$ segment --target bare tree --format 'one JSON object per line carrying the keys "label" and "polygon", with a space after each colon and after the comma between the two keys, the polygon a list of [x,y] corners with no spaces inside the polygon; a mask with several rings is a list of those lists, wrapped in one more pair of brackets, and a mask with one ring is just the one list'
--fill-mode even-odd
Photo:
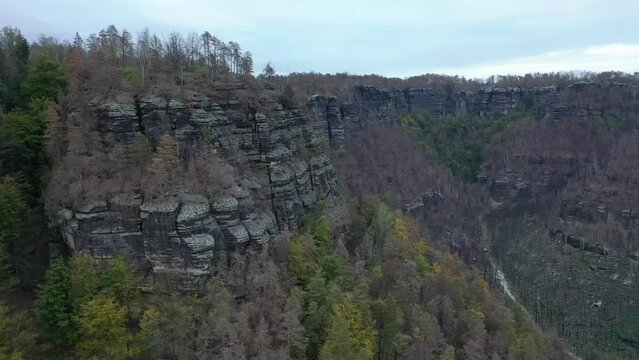
{"label": "bare tree", "polygon": [[149,33],[149,29],[146,28],[138,32],[137,37],[136,47],[136,51],[135,51],[141,71],[142,84],[145,85],[145,71],[148,67],[149,63],[149,59],[151,55],[151,37]]}
{"label": "bare tree", "polygon": [[183,85],[184,79],[184,66],[186,54],[185,49],[185,42],[184,38],[180,33],[176,32],[171,32],[168,39],[165,43],[166,53],[166,57],[171,67],[171,70],[175,73],[180,73],[181,77],[181,85]]}

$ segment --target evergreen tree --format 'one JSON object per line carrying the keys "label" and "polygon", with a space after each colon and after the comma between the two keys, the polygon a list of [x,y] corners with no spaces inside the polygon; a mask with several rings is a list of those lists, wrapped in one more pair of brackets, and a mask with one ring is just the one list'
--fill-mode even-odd
{"label": "evergreen tree", "polygon": [[10,280],[15,275],[18,256],[17,252],[20,247],[20,241],[23,234],[27,212],[27,206],[23,198],[18,181],[14,178],[10,177],[4,177],[0,183],[0,288],[9,285],[14,282]]}
{"label": "evergreen tree", "polygon": [[270,80],[274,77],[276,73],[274,68],[270,62],[268,62],[262,71],[261,76],[269,80]]}
{"label": "evergreen tree", "polygon": [[43,186],[43,176],[46,170],[47,158],[44,146],[44,138],[46,123],[45,117],[47,105],[47,101],[37,100],[32,102],[28,111],[18,113],[13,112],[5,116],[0,123],[0,175],[12,175],[24,177],[23,183],[28,193],[35,198],[39,196]]}
{"label": "evergreen tree", "polygon": [[248,51],[247,51],[241,59],[241,71],[243,75],[249,75],[247,76],[253,75],[253,60],[252,53]]}
{"label": "evergreen tree", "polygon": [[22,96],[21,86],[27,76],[30,51],[29,44],[18,28],[4,27],[0,33],[0,82],[6,86],[7,90],[4,94],[4,98],[0,98],[0,104],[5,103],[7,112],[27,104]]}
{"label": "evergreen tree", "polygon": [[85,52],[84,51],[84,45],[85,45],[84,41],[77,31],[76,31],[72,44],[73,48],[81,53]]}
{"label": "evergreen tree", "polygon": [[38,298],[36,304],[36,316],[38,320],[41,338],[46,342],[51,344],[56,352],[62,353],[67,350],[72,349],[78,338],[77,323],[75,318],[76,308],[76,302],[72,295],[72,278],[70,269],[66,263],[61,259],[57,259],[50,268],[46,275],[43,287],[38,294]]}
{"label": "evergreen tree", "polygon": [[373,317],[377,326],[377,359],[396,359],[399,355],[404,355],[407,340],[407,336],[403,335],[402,331],[404,327],[403,320],[403,314],[395,297],[389,297],[385,299],[372,302],[371,306]]}
{"label": "evergreen tree", "polygon": [[138,295],[138,286],[134,271],[124,257],[120,256],[116,256],[112,260],[108,268],[106,269],[102,278],[103,288],[103,293],[113,297],[120,303],[128,307],[135,301]]}
{"label": "evergreen tree", "polygon": [[35,64],[28,76],[24,85],[25,95],[28,99],[38,98],[42,98],[50,100],[55,100],[57,97],[60,90],[65,88],[67,84],[67,79],[59,64],[53,61],[44,54],[40,54],[35,60]]}

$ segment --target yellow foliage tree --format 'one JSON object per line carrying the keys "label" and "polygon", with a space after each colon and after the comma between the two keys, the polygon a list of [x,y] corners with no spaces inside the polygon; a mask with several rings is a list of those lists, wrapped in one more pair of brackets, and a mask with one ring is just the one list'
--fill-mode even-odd
{"label": "yellow foliage tree", "polygon": [[376,333],[374,329],[366,324],[362,312],[353,304],[350,295],[344,301],[333,306],[333,313],[329,318],[328,330],[326,340],[321,349],[320,354],[320,360],[346,359],[353,360],[368,360],[373,358],[375,353],[375,345]]}
{"label": "yellow foliage tree", "polygon": [[316,261],[315,256],[316,249],[313,241],[309,236],[300,233],[291,237],[289,245],[289,271],[296,283],[300,285],[306,284],[315,271],[315,265]]}
{"label": "yellow foliage tree", "polygon": [[137,354],[139,350],[134,344],[134,337],[126,326],[127,320],[127,311],[125,307],[120,305],[113,297],[98,294],[81,307],[80,313],[77,318],[81,336],[79,342],[76,346],[76,357],[83,359],[104,359],[123,360],[131,357]]}

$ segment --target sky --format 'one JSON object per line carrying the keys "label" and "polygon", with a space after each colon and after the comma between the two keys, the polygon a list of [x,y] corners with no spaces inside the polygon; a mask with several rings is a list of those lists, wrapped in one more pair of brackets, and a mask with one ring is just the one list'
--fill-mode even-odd
{"label": "sky", "polygon": [[167,35],[172,31],[200,33],[207,30],[226,41],[232,40],[253,53],[256,71],[260,71],[267,62],[271,62],[278,73],[305,72],[368,74],[403,77],[428,73],[440,73],[477,78],[499,75],[557,71],[639,71],[639,0],[528,0],[437,0],[325,0],[317,1],[295,0],[99,0],[0,0],[0,26],[17,26],[32,41],[41,33],[61,39],[72,39],[76,31],[84,37],[113,23],[119,29],[125,28],[134,34],[145,27],[156,33]]}

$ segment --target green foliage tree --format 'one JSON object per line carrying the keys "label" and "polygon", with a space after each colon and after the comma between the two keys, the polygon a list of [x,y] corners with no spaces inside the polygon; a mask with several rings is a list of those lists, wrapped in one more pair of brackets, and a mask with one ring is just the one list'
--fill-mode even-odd
{"label": "green foliage tree", "polygon": [[94,258],[88,255],[79,255],[71,258],[71,273],[72,297],[76,304],[83,304],[93,297],[99,290],[101,286],[100,279],[100,272]]}
{"label": "green foliage tree", "polygon": [[9,177],[4,177],[0,183],[0,287],[8,286],[15,282],[11,280],[14,276],[16,270],[17,252],[20,246],[19,242],[23,234],[27,212],[27,206],[22,195],[19,183],[15,178]]}
{"label": "green foliage tree", "polygon": [[38,295],[36,303],[36,315],[41,339],[51,345],[55,354],[63,355],[73,352],[81,358],[126,358],[138,352],[139,348],[128,328],[128,324],[132,316],[130,309],[137,299],[137,282],[134,272],[123,258],[115,257],[108,266],[101,268],[93,257],[86,255],[78,255],[73,257],[69,266],[61,259],[56,260],[46,275],[44,284]]}
{"label": "green foliage tree", "polygon": [[70,268],[62,259],[58,259],[53,264],[46,275],[43,287],[39,292],[35,311],[39,326],[40,335],[43,340],[51,345],[56,353],[64,353],[67,349],[72,349],[76,342],[78,334],[75,316],[76,310],[76,302],[72,295],[72,276]]}
{"label": "green foliage tree", "polygon": [[134,271],[124,257],[120,256],[116,256],[111,260],[111,264],[109,266],[104,272],[102,278],[103,288],[102,292],[115,298],[119,303],[124,305],[128,308],[137,300],[139,293],[138,291],[139,285]]}
{"label": "green foliage tree", "polygon": [[29,99],[39,99],[55,100],[58,96],[58,92],[67,86],[67,78],[65,74],[58,63],[52,60],[46,54],[39,54],[36,59],[32,70],[30,71],[24,84],[24,95]]}
{"label": "green foliage tree", "polygon": [[10,111],[25,104],[23,97],[21,95],[21,85],[27,76],[28,64],[30,49],[28,43],[18,28],[4,27],[0,33],[0,82],[6,86],[6,90],[0,99],[0,105],[6,104],[6,110]]}
{"label": "green foliage tree", "polygon": [[27,111],[10,113],[0,120],[0,159],[0,175],[10,175],[21,176],[30,193],[34,197],[38,197],[43,186],[43,179],[48,161],[44,145],[44,137],[46,125],[46,116],[47,102],[42,100],[34,100]]}
{"label": "green foliage tree", "polygon": [[406,348],[408,340],[406,335],[403,334],[404,324],[403,312],[394,296],[390,296],[385,299],[376,300],[371,302],[371,312],[377,328],[376,330],[377,334],[376,358],[380,360],[389,359],[395,359],[401,356],[405,356]]}
{"label": "green foliage tree", "polygon": [[476,117],[462,117],[448,116],[442,119],[437,119],[426,113],[415,113],[405,114],[400,117],[401,124],[418,142],[423,149],[430,154],[439,165],[450,169],[454,176],[469,182],[475,182],[480,170],[480,166],[484,159],[487,146],[502,137],[524,121],[530,119],[530,114],[523,110],[489,121]]}
{"label": "green foliage tree", "polygon": [[316,251],[315,244],[309,236],[302,234],[296,234],[291,237],[289,244],[289,273],[297,285],[305,285],[308,281],[315,271]]}
{"label": "green foliage tree", "polygon": [[327,328],[328,319],[333,310],[333,304],[340,302],[344,295],[343,291],[336,283],[332,282],[327,283],[322,272],[318,269],[314,275],[310,279],[306,288],[305,298],[306,308],[302,323],[304,327],[304,334],[308,341],[307,354],[310,359],[315,359],[319,356],[320,349],[325,340]]}
{"label": "green foliage tree", "polygon": [[311,216],[305,217],[304,222],[305,231],[311,234],[316,245],[318,249],[324,253],[329,249],[330,243],[330,223],[326,215],[322,213],[325,211],[320,207],[317,211],[318,213]]}

